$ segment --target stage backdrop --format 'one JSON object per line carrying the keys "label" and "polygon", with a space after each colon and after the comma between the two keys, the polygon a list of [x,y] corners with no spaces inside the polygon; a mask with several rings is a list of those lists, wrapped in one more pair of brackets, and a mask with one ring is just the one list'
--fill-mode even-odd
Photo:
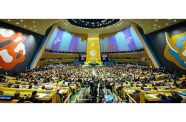
{"label": "stage backdrop", "polygon": [[53,32],[52,36],[51,36],[47,46],[46,49],[55,51],[72,52],[86,52],[86,45],[87,41],[85,40],[81,40],[81,38],[73,35],[68,32],[63,30],[59,28],[55,28],[54,32]]}
{"label": "stage backdrop", "polygon": [[141,49],[143,48],[141,43],[137,35],[132,26],[130,26],[130,27],[121,31],[110,37],[105,38],[101,40],[100,39],[101,52],[111,52],[128,51],[132,51],[134,50]]}
{"label": "stage backdrop", "polygon": [[172,70],[176,70],[183,71],[185,74],[186,72],[186,33],[186,22],[183,22],[167,28],[151,33],[145,36],[148,38],[149,45],[150,47],[154,52],[159,60],[161,66],[165,66],[167,69]]}
{"label": "stage backdrop", "polygon": [[14,74],[16,72],[20,73],[25,71],[26,67],[30,67],[29,66],[40,44],[42,37],[41,35],[23,29],[18,27],[1,22],[0,23],[0,72],[1,74],[6,72],[10,75]]}

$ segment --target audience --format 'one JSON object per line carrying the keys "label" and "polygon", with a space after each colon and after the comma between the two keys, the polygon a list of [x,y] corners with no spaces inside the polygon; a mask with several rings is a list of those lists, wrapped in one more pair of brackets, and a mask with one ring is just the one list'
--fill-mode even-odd
{"label": "audience", "polygon": [[178,92],[172,90],[171,94],[173,95],[169,97],[171,98],[171,99],[173,103],[181,103],[183,99],[178,93]]}
{"label": "audience", "polygon": [[[49,65],[38,67],[31,69],[27,68],[27,70],[25,73],[21,73],[17,78],[22,81],[22,83],[18,82],[13,82],[15,83],[8,82],[8,87],[15,88],[22,88],[26,83],[28,86],[23,88],[32,89],[39,89],[39,85],[42,90],[48,89],[47,85],[51,84],[56,87],[69,87],[72,92],[76,92],[71,88],[72,83],[79,87],[83,88],[90,89],[90,92],[86,95],[93,100],[91,102],[104,101],[104,89],[109,90],[116,93],[120,97],[122,97],[122,90],[128,88],[135,87],[139,87],[139,89],[136,89],[132,96],[136,102],[140,102],[140,92],[144,90],[147,86],[147,84],[152,84],[152,90],[158,90],[160,86],[166,86],[167,90],[173,87],[184,89],[186,88],[186,81],[184,80],[180,83],[175,81],[182,76],[182,73],[176,72],[170,72],[163,67],[159,68],[154,68],[147,66],[142,65],[126,64],[122,64],[108,65],[96,67],[85,67],[81,65],[77,66],[78,65],[66,64],[67,65],[61,64],[57,64],[53,65]],[[184,100],[179,95],[177,92],[172,92],[172,96],[168,97],[164,94],[160,92],[159,97],[161,98],[160,103],[166,103],[168,102],[179,103]],[[37,91],[33,91],[30,101],[35,103],[40,102],[37,97]],[[162,75],[163,73],[162,80],[164,81],[158,82],[153,82],[157,79],[157,75]],[[15,98],[19,98],[20,93],[17,91],[14,96]],[[170,85],[171,81],[173,86]],[[96,96],[101,95],[98,97]],[[80,83],[80,85],[77,84]]]}
{"label": "audience", "polygon": [[33,91],[31,96],[30,101],[33,103],[39,103],[39,100],[37,98],[37,91]]}
{"label": "audience", "polygon": [[167,97],[165,93],[161,92],[160,92],[158,96],[162,99],[157,103],[172,103],[172,101],[170,97]]}

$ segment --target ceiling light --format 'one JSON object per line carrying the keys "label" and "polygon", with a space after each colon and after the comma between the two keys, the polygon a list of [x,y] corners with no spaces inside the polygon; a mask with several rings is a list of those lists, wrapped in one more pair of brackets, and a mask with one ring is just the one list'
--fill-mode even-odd
{"label": "ceiling light", "polygon": [[23,22],[23,20],[19,20],[22,22]]}
{"label": "ceiling light", "polygon": [[156,26],[156,24],[152,25],[155,26]]}
{"label": "ceiling light", "polygon": [[161,27],[160,25],[159,28]]}
{"label": "ceiling light", "polygon": [[155,27],[154,30],[156,29]]}
{"label": "ceiling light", "polygon": [[168,25],[168,23],[165,24]]}
{"label": "ceiling light", "polygon": [[10,20],[9,20],[7,21],[12,21]]}
{"label": "ceiling light", "polygon": [[174,20],[175,23],[177,20]]}
{"label": "ceiling light", "polygon": [[35,28],[37,26],[34,25],[33,27]]}
{"label": "ceiling light", "polygon": [[15,24],[20,24],[18,22]]}

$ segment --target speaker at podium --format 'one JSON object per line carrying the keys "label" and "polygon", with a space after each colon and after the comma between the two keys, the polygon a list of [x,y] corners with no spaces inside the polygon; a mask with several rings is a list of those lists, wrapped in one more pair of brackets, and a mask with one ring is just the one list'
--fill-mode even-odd
{"label": "speaker at podium", "polygon": [[91,61],[89,64],[92,66],[95,66],[99,64],[95,61]]}

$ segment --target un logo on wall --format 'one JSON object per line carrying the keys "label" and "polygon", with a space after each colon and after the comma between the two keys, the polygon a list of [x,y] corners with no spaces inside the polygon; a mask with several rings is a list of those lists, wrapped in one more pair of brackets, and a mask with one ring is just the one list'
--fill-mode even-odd
{"label": "un logo on wall", "polygon": [[92,57],[96,57],[97,52],[95,51],[97,50],[91,50],[90,53],[91,58]]}

